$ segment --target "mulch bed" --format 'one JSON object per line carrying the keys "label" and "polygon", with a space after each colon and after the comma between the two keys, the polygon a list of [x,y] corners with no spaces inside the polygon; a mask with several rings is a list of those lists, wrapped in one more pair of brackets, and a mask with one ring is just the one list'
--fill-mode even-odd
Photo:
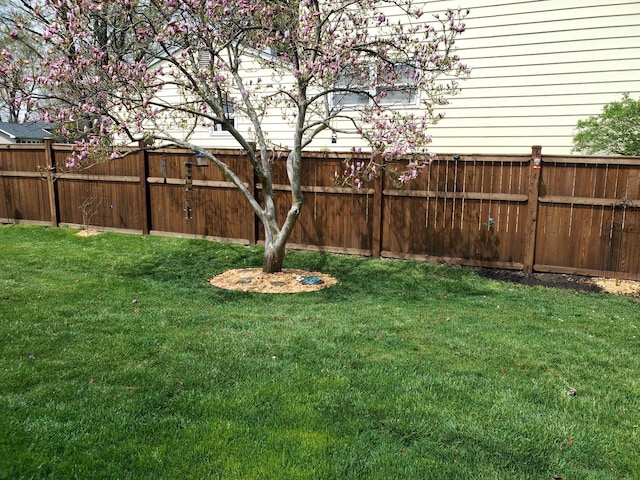
{"label": "mulch bed", "polygon": [[267,274],[257,267],[250,269],[237,269],[227,271],[213,278],[209,282],[215,287],[227,290],[232,290],[248,292],[271,293],[292,293],[311,292],[332,286],[338,283],[334,277],[323,273],[294,269],[285,269],[281,272],[271,274]]}

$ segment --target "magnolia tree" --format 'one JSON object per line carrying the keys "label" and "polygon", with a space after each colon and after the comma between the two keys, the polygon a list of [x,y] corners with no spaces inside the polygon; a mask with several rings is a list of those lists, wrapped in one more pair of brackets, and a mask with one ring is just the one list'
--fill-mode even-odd
{"label": "magnolia tree", "polygon": [[[56,94],[56,108],[47,119],[69,125],[80,135],[70,162],[76,164],[101,158],[116,158],[127,153],[122,147],[143,140],[149,148],[172,145],[190,149],[208,158],[240,189],[264,226],[265,247],[263,271],[276,272],[282,268],[286,244],[302,208],[301,171],[302,153],[320,135],[347,133],[357,136],[368,154],[347,165],[339,181],[359,187],[379,173],[391,160],[412,156],[406,168],[397,174],[401,183],[415,177],[430,159],[425,150],[431,139],[427,128],[444,116],[439,110],[458,89],[457,79],[469,73],[454,51],[456,37],[464,31],[464,10],[448,10],[439,14],[424,14],[424,3],[407,0],[48,0],[41,8],[51,16],[44,33],[50,49],[41,83]],[[192,143],[192,133],[203,127],[216,124],[225,129],[245,152],[262,186],[261,199],[256,198],[238,175],[222,159]],[[291,189],[290,208],[284,218],[277,218],[272,171],[275,162],[285,161]],[[274,115],[288,124],[291,139],[285,144],[274,144],[266,128],[266,119]],[[252,128],[242,130],[229,112],[248,121]],[[407,98],[415,99],[414,108],[401,107]]]}
{"label": "magnolia tree", "polygon": [[36,72],[40,72],[43,49],[40,32],[34,29],[39,23],[27,8],[28,2],[21,2],[17,0],[0,0],[0,120],[6,120],[10,122],[19,122],[38,119],[34,111],[39,107],[38,103],[33,101],[33,95],[39,88],[36,82]]}

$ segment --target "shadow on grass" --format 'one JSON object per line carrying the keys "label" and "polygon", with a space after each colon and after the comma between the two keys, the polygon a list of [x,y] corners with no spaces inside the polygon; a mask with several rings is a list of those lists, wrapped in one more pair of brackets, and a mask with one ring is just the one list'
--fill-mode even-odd
{"label": "shadow on grass", "polygon": [[459,267],[448,267],[412,261],[392,259],[377,259],[366,257],[318,253],[292,252],[287,258],[289,265],[293,267],[324,272],[330,274],[339,280],[339,287],[321,291],[336,299],[342,295],[356,294],[370,296],[377,299],[400,294],[407,299],[419,299],[428,296],[441,296],[456,295],[467,296],[488,295],[492,293],[489,282],[479,277],[473,270]]}
{"label": "shadow on grass", "polygon": [[226,270],[238,268],[253,268],[261,265],[262,253],[261,249],[255,246],[249,247],[238,245],[228,245],[202,240],[187,240],[178,244],[174,244],[169,248],[146,252],[134,262],[121,268],[120,273],[123,277],[134,278],[147,278],[160,283],[166,282],[179,287],[187,287],[191,288],[195,285],[204,284],[212,277]]}
{"label": "shadow on grass", "polygon": [[[333,276],[340,282],[337,286],[304,295],[316,298],[320,301],[331,302],[343,301],[354,295],[379,300],[389,296],[418,301],[423,298],[438,296],[467,296],[490,295],[492,291],[489,282],[479,277],[472,269],[439,266],[411,261],[309,252],[292,251],[288,253],[283,268],[294,268],[325,273]],[[160,283],[170,283],[172,287],[183,291],[188,290],[211,288],[207,282],[212,277],[227,270],[243,268],[259,268],[262,264],[263,248],[259,246],[245,246],[192,239],[177,244],[173,243],[166,248],[156,248],[142,253],[135,261],[120,269],[120,275],[130,279],[145,279]],[[253,294],[242,292],[220,291],[213,289],[218,297],[229,299]],[[277,296],[265,295],[262,301],[278,301]]]}

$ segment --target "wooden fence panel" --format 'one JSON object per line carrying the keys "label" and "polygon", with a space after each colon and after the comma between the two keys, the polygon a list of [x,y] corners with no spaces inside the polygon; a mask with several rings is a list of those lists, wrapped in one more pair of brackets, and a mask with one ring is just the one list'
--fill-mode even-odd
{"label": "wooden fence panel", "polygon": [[105,229],[122,230],[141,232],[143,224],[143,208],[141,204],[140,186],[140,163],[137,154],[131,154],[121,159],[98,163],[76,168],[67,168],[67,162],[71,151],[70,147],[58,146],[53,151],[53,161],[59,208],[59,223],[89,227],[93,226]]}
{"label": "wooden fence panel", "polygon": [[183,235],[198,235],[196,221],[191,221],[194,217],[199,218],[198,212],[193,212],[193,206],[188,203],[193,196],[192,192],[187,195],[186,188],[186,172],[185,163],[195,163],[193,154],[183,151],[155,151],[148,154],[149,167],[148,172],[150,215],[150,233],[173,233]]}
{"label": "wooden fence panel", "polygon": [[[371,255],[371,216],[367,213],[371,210],[372,195],[364,191],[355,191],[351,189],[334,187],[331,191],[316,191],[307,186],[304,205],[290,240],[292,246],[315,246],[323,250],[367,255]],[[290,207],[290,196],[278,195],[278,218],[284,218]]]}
{"label": "wooden fence panel", "polygon": [[46,182],[40,178],[12,178],[3,176],[0,180],[0,187],[4,191],[0,200],[0,222],[4,222],[9,223],[27,221],[35,223],[50,224],[50,207]]}
{"label": "wooden fence panel", "polygon": [[[418,259],[481,266],[640,279],[640,158],[556,157],[543,158],[541,170],[534,169],[531,156],[486,155],[440,156],[415,181],[399,186],[389,174],[358,190],[337,185],[332,178],[352,154],[305,153],[301,183],[306,200],[289,242],[290,247]],[[264,238],[264,232],[244,197],[217,167],[199,167],[193,153],[183,150],[134,151],[123,159],[74,170],[65,166],[71,147],[50,144],[0,147],[0,221],[46,224],[90,225],[105,229],[192,236],[252,244]],[[214,153],[230,165],[250,190],[260,197],[261,185],[256,181],[249,162],[242,151],[221,150]],[[284,157],[273,163],[278,217],[282,221],[290,208],[290,194]]]}
{"label": "wooden fence panel", "polygon": [[53,160],[57,173],[71,175],[69,176],[86,175],[93,177],[134,177],[139,175],[139,157],[134,153],[130,154],[115,160],[93,163],[80,167],[73,168],[66,166],[72,151],[71,147],[64,145],[57,145],[52,149],[53,155]]}
{"label": "wooden fence panel", "polygon": [[[372,213],[373,192],[371,188],[354,189],[337,185],[334,179],[335,174],[343,171],[345,156],[327,154],[323,156],[307,157],[303,162],[302,177],[304,181],[303,191],[305,196],[305,205],[301,217],[301,228],[295,233],[299,238],[296,243],[311,245],[322,245],[325,250],[372,255]],[[306,235],[299,235],[302,231]]]}
{"label": "wooden fence panel", "polygon": [[535,257],[535,270],[610,276],[634,279],[640,278],[640,160],[616,157],[600,159],[589,157],[552,157],[545,159],[542,170],[539,204],[540,220],[538,227]]}
{"label": "wooden fence panel", "polygon": [[[335,185],[334,174],[342,171],[345,155],[324,153],[318,154],[305,154],[302,169],[304,204],[290,238],[289,245],[293,248],[309,248],[327,251],[368,255],[372,255],[372,226],[373,190],[369,188],[359,190]],[[288,185],[285,160],[281,159],[272,166],[276,193],[277,218],[281,221],[285,218],[291,206],[291,191]],[[260,228],[259,238],[264,241],[264,232]]]}
{"label": "wooden fence panel", "polygon": [[521,226],[527,221],[525,186],[527,182],[528,158],[468,156],[464,158],[438,159],[429,166],[418,179],[400,187],[387,178],[384,189],[383,230],[383,251],[384,255],[414,258],[424,258],[451,263],[500,266],[511,268],[522,268],[524,252],[524,230]]}
{"label": "wooden fence panel", "polygon": [[0,146],[0,167],[3,172],[13,171],[32,172],[38,172],[47,165],[43,145],[29,144],[20,145]]}
{"label": "wooden fence panel", "polygon": [[104,181],[93,178],[89,175],[85,175],[83,179],[59,177],[57,181],[60,201],[60,223],[87,227],[94,226],[108,229],[142,231],[142,226],[141,216],[142,210],[139,197],[139,188],[136,181],[124,182]]}
{"label": "wooden fence panel", "polygon": [[8,223],[25,221],[48,224],[51,220],[51,206],[49,192],[49,186],[46,180],[47,164],[45,153],[41,145],[12,145],[0,148],[0,221]]}
{"label": "wooden fence panel", "polygon": [[[255,228],[253,220],[253,212],[242,194],[228,178],[215,166],[197,166],[197,160],[191,152],[172,150],[148,152],[148,172],[150,215],[150,228],[152,233],[189,235],[245,243],[255,243]],[[245,184],[253,188],[253,175],[248,161],[240,152],[216,152],[218,157],[230,165],[241,177]]]}

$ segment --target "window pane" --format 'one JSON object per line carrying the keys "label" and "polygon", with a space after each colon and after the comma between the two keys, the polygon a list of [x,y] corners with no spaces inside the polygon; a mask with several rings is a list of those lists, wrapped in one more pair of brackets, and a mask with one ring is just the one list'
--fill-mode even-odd
{"label": "window pane", "polygon": [[347,92],[336,92],[333,97],[333,105],[335,106],[339,105],[348,106],[363,106],[367,105],[369,100],[369,96],[363,93]]}
{"label": "window pane", "polygon": [[404,88],[390,88],[388,89],[378,88],[378,94],[384,91],[387,95],[380,99],[379,103],[385,105],[406,105],[410,106],[415,104],[417,100],[417,92],[415,88],[406,87]]}
{"label": "window pane", "polygon": [[368,69],[364,71],[353,68],[346,68],[339,76],[334,87],[338,89],[342,88],[356,90],[355,92],[341,91],[334,92],[332,96],[332,104],[335,108],[339,106],[346,107],[359,107],[366,106],[369,102],[370,87],[368,80],[370,76],[370,72]]}
{"label": "window pane", "polygon": [[[212,130],[212,134],[214,132],[218,132],[229,131],[229,127],[226,125],[220,122],[214,122]],[[229,121],[231,125],[231,126],[235,126],[235,121],[232,117]]]}

